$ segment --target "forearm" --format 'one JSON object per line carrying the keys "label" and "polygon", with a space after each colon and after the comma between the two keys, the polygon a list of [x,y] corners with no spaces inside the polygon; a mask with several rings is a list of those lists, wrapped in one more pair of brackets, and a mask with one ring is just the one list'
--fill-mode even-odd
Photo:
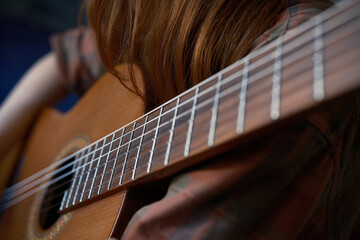
{"label": "forearm", "polygon": [[24,136],[35,116],[41,108],[57,101],[63,96],[65,92],[63,87],[58,79],[59,75],[56,64],[56,60],[54,54],[48,54],[35,63],[22,78],[18,84],[9,95],[0,108],[0,162],[2,157],[10,149],[12,145],[21,140]]}

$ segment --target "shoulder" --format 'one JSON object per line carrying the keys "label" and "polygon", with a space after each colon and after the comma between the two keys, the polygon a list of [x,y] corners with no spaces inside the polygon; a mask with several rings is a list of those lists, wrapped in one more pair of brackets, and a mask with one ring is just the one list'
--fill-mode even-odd
{"label": "shoulder", "polygon": [[321,12],[334,5],[330,1],[326,0],[297,0],[295,1],[289,1],[289,7],[280,14],[276,23],[273,27],[268,30],[257,39],[255,43],[256,49],[263,46],[289,31],[297,27],[311,18],[315,16]]}

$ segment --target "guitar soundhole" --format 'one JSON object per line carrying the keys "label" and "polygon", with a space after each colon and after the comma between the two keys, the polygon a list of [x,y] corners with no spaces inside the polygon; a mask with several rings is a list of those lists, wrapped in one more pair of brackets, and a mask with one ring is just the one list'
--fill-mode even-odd
{"label": "guitar soundhole", "polygon": [[[72,166],[71,162],[75,159],[71,158],[60,166],[56,171],[57,172],[50,181],[50,183],[54,183],[49,185],[44,198],[42,202],[41,207],[39,218],[41,228],[45,230],[49,228],[56,222],[60,215],[58,213],[60,206],[64,193],[70,186],[71,181],[73,174],[71,174]],[[62,178],[61,176],[66,176]]]}

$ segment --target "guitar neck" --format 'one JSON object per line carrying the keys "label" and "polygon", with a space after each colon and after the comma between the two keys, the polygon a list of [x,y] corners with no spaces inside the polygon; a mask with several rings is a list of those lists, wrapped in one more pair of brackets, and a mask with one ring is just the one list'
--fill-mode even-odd
{"label": "guitar neck", "polygon": [[61,206],[61,211],[67,211],[89,201],[114,191],[118,191],[148,180],[170,175],[179,170],[196,163],[218,152],[219,147],[272,124],[277,121],[285,119],[355,90],[359,88],[360,46],[360,2],[349,2],[340,10],[330,10],[312,19],[297,29],[289,32],[275,41],[258,50],[173,99],[77,153],[75,157],[74,176],[71,186],[65,193]]}
{"label": "guitar neck", "polygon": [[[276,123],[359,89],[360,85],[359,73],[360,63],[360,1],[348,1],[339,9],[331,9],[311,19],[296,29],[289,32],[211,77],[132,122],[62,160],[50,167],[62,166],[59,170],[71,167],[72,179],[69,187],[64,193],[59,212],[66,212],[112,193],[126,189],[144,182],[171,175],[176,172],[206,159],[229,148],[229,144],[240,141],[256,131],[259,131]],[[9,197],[2,207],[8,207],[21,200],[11,199],[11,194],[26,185],[20,182],[6,191]],[[40,173],[26,181],[37,178]],[[36,185],[37,180],[31,184]]]}

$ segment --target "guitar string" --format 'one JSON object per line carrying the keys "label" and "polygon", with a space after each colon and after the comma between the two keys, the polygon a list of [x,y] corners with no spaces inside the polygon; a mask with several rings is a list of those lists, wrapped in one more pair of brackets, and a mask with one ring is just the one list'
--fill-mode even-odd
{"label": "guitar string", "polygon": [[[64,162],[74,156],[76,153],[73,154],[67,157],[62,161],[57,162],[56,166],[53,167],[55,167],[59,165],[60,163]],[[90,148],[94,144],[97,142],[103,142],[104,138],[108,137],[109,136],[105,136],[105,137],[93,143],[86,147],[86,148]],[[168,111],[157,117],[162,117],[168,114],[170,114],[173,109],[169,109]],[[16,189],[14,186],[9,188],[4,192],[7,193],[13,189],[17,190]],[[83,157],[83,158],[87,156],[87,155],[91,154],[96,151],[98,151],[98,149],[95,149],[84,156]],[[115,132],[115,133],[124,128],[136,121],[136,120],[116,131]],[[132,131],[131,131],[120,137],[124,138],[127,135],[132,133]],[[82,149],[78,151],[85,151],[85,153],[87,149]],[[59,170],[61,170],[64,168],[70,166],[68,165],[63,167]],[[142,127],[142,125],[137,128],[133,130],[135,131],[141,127]],[[79,162],[82,158],[78,158],[80,159],[75,159]],[[184,105],[189,101],[187,101],[183,103],[181,104]],[[155,120],[157,119],[153,119],[150,121]],[[119,138],[115,139],[118,140]],[[190,98],[189,102],[191,100]],[[181,106],[181,105],[179,106],[180,108]],[[110,143],[105,144],[106,145]],[[101,146],[99,147],[104,147],[102,146]],[[73,164],[75,164],[74,162]]]}
{"label": "guitar string", "polygon": [[[91,152],[87,154],[76,160],[78,162],[70,163],[60,168],[59,169],[57,172],[53,172],[52,175],[55,175],[56,173],[61,171],[66,168],[70,167],[70,165],[75,164],[80,161],[82,160],[90,154],[92,154],[96,151],[99,151],[99,149],[95,149],[94,151],[89,151]],[[88,165],[92,162],[98,161],[99,159],[106,155],[106,154],[99,156],[84,165]],[[170,114],[172,110],[170,111],[169,109],[169,111],[158,117],[164,117],[165,115]],[[118,147],[119,148],[121,148],[130,143],[128,142]],[[165,125],[169,122],[166,122],[159,126],[160,129],[163,126],[161,125]],[[78,168],[73,170],[72,171],[71,173],[76,171]],[[46,177],[52,177],[50,176],[44,176],[44,177],[46,181]],[[224,81],[223,84],[226,84],[227,82],[228,81]],[[39,182],[33,182],[34,185],[38,183]],[[183,116],[181,115],[177,117],[180,118]],[[183,115],[188,113],[186,112],[186,110]],[[148,134],[152,131],[150,131],[145,134]],[[132,142],[136,140],[137,139],[133,139]],[[116,141],[120,139],[119,137]],[[84,166],[80,166],[79,169],[80,168]],[[44,178],[40,179],[38,180],[44,180],[42,179]],[[189,102],[188,100],[186,103]],[[109,144],[104,144],[106,145],[110,144],[108,143]]]}
{"label": "guitar string", "polygon": [[106,174],[106,173],[105,172],[105,174]]}
{"label": "guitar string", "polygon": [[[102,184],[95,187],[95,189],[99,187],[102,188],[102,186],[106,185],[110,182],[108,181],[106,182],[105,182]],[[144,167],[146,168],[146,166],[144,166],[144,164],[138,166],[145,168]],[[85,192],[86,193],[87,193],[91,190],[90,189]],[[55,204],[53,204],[59,206],[59,203]],[[128,174],[131,174],[131,172],[128,172]],[[60,194],[62,194],[61,192]]]}
{"label": "guitar string", "polygon": [[[303,31],[305,28],[305,30],[309,28],[312,28],[313,26],[313,25],[309,23],[310,24],[305,25],[307,24],[305,24],[299,27],[300,30],[302,26]],[[328,19],[326,18],[330,18],[334,16],[333,15],[329,13],[328,16],[326,16],[326,12],[322,14],[325,16],[323,17],[326,21]],[[59,161],[58,165],[57,165],[52,168],[54,168],[60,164],[61,164]],[[294,36],[291,38],[289,38],[290,41],[293,37],[294,39]],[[343,13],[345,10],[346,9],[343,9]],[[67,156],[70,157],[74,157],[72,156]],[[301,33],[301,31],[298,32]],[[256,54],[253,55],[256,56]],[[15,183],[14,187],[16,185]],[[11,188],[12,187],[8,188],[11,189]],[[342,13],[341,11],[340,13]],[[101,138],[100,140],[102,140]],[[64,161],[66,161],[65,159]]]}
{"label": "guitar string", "polygon": [[[128,171],[129,169],[128,174],[131,174],[131,169],[130,168],[126,168]],[[145,167],[146,166],[146,162],[142,165],[144,166],[145,163]],[[329,74],[330,75],[331,75],[330,71]],[[240,90],[238,89],[240,88],[236,89],[236,90]],[[222,94],[227,95],[225,93]],[[185,134],[184,132],[183,136]],[[98,187],[97,185],[96,188]],[[211,101],[210,103],[212,103]],[[333,55],[334,55],[334,54],[333,53]],[[199,107],[200,109],[200,106]],[[259,112],[259,111],[258,110],[258,112]]]}
{"label": "guitar string", "polygon": [[[94,189],[98,189],[96,188],[101,187],[108,184],[110,182],[108,181],[104,182],[100,187],[99,185],[94,188]],[[50,207],[42,209],[41,209],[40,213],[49,209]],[[112,181],[116,183],[116,180],[118,179],[121,177],[116,178]],[[144,167],[144,164],[142,164],[142,161],[139,166],[140,168],[140,166]],[[85,194],[89,192],[91,190],[89,189],[87,190],[86,190]],[[48,200],[44,200],[42,203],[42,204],[47,201]],[[56,203],[58,204],[53,204],[59,206],[60,203]],[[59,195],[63,194],[63,192],[62,192],[57,195]],[[131,173],[127,172],[129,176],[129,174]],[[89,182],[91,180],[90,178]],[[98,175],[97,177],[99,177]]]}
{"label": "guitar string", "polygon": [[[348,9],[352,9],[352,5],[348,3],[340,3],[341,7],[339,11],[334,14],[335,10],[331,11],[331,9],[328,10],[321,13],[323,17],[323,19],[327,21],[332,18],[335,17],[339,18],[339,15],[342,16],[341,14],[347,13]],[[295,38],[299,35],[302,37],[300,34],[307,31],[312,28],[313,28],[313,23],[310,23],[310,21],[307,21],[307,22],[301,25],[297,28],[298,34],[294,36],[289,36],[291,37],[287,40],[291,40]],[[262,49],[270,48],[273,47],[269,44],[253,52],[253,56],[255,57],[262,53]],[[9,190],[25,184],[26,180],[31,178],[32,177],[28,177],[28,178],[21,181],[8,188],[7,190]],[[74,157],[75,153],[67,157],[70,157],[68,158]],[[232,68],[230,65],[228,68],[224,69],[224,70],[228,69],[231,70]],[[55,166],[52,168],[54,168],[59,165],[56,165],[57,163],[54,163]],[[39,175],[35,174],[31,176],[37,176]],[[47,167],[46,169],[43,170],[47,170]],[[60,163],[58,163],[58,164],[62,164]],[[43,171],[38,172],[39,173]],[[351,5],[349,6],[346,5]]]}
{"label": "guitar string", "polygon": [[[102,187],[104,185],[109,183],[109,181],[108,181],[104,183],[100,186],[98,185],[94,188]],[[126,172],[125,174],[131,174],[131,170],[130,172]],[[144,167],[144,164],[141,163],[142,166],[138,166],[140,167]],[[87,192],[91,191],[90,190],[90,189],[86,191]],[[111,181],[117,180],[115,179]],[[111,161],[114,160],[113,158]],[[95,176],[98,177],[100,176]]]}
{"label": "guitar string", "polygon": [[[101,187],[105,184],[106,184],[110,181],[106,182],[100,186],[98,186],[100,185],[96,186],[96,188]],[[139,165],[139,168],[141,168],[141,165]],[[144,167],[143,165],[142,167]],[[61,192],[60,194],[62,194]],[[148,153],[147,152],[147,154],[148,154]],[[106,174],[106,173],[105,172],[105,174]],[[127,174],[127,173],[126,172],[126,174]],[[87,192],[88,192],[88,191],[87,190]]]}
{"label": "guitar string", "polygon": [[[105,182],[102,184],[95,187],[95,189],[99,187],[101,187],[108,184],[110,182],[108,181],[106,182]],[[40,213],[49,209],[50,207],[42,209],[41,209]],[[54,204],[53,206],[59,206],[60,203],[56,203],[58,204]],[[86,193],[87,193],[91,190],[90,189],[85,192]],[[145,167],[143,163],[142,166],[143,167],[147,168],[146,167],[146,165]],[[62,194],[61,192],[60,194]]]}
{"label": "guitar string", "polygon": [[[255,67],[254,66],[254,68],[255,68]],[[170,111],[170,110],[169,109],[169,111]]]}
{"label": "guitar string", "polygon": [[[346,6],[347,3],[345,3],[344,2],[343,7],[337,14],[332,14],[333,11],[326,11],[322,13],[323,19],[326,20],[327,20],[335,16],[338,17],[343,13],[349,8],[352,9],[350,6]],[[306,23],[298,27],[299,34],[297,35],[300,35],[302,29],[302,31],[308,30],[308,28],[312,28],[313,26],[313,25],[309,23]],[[64,162],[69,158],[73,157],[73,155],[70,155],[61,162],[55,163],[44,170],[48,171],[50,167],[52,169]],[[34,179],[30,177],[28,177],[22,181],[12,186],[7,189],[8,190],[12,189],[13,187],[20,186],[24,184],[26,184],[26,180]],[[259,51],[257,53],[260,54],[263,52]],[[31,176],[37,176],[39,175],[35,174]],[[254,54],[255,52],[254,56],[256,56],[256,52],[255,50]],[[292,38],[295,38],[294,35]],[[289,38],[290,41],[292,39],[290,38]],[[43,171],[38,172],[39,173]]]}

